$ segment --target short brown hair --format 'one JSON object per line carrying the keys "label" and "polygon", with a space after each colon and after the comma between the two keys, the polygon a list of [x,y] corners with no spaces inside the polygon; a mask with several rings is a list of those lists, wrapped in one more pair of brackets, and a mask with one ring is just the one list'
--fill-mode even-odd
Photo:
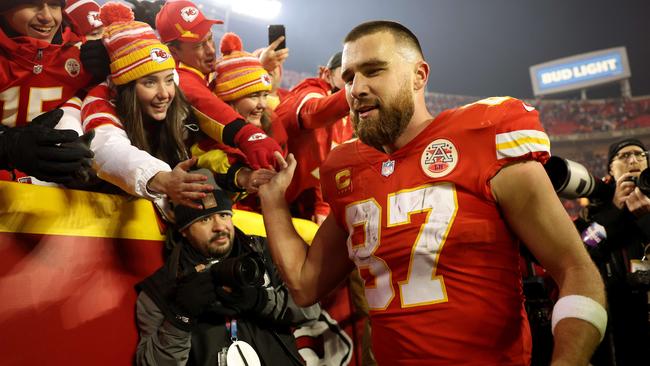
{"label": "short brown hair", "polygon": [[401,24],[393,21],[383,20],[376,20],[362,23],[353,28],[347,35],[344,40],[344,43],[352,42],[364,36],[384,31],[392,34],[399,43],[406,43],[418,52],[420,56],[424,59],[424,56],[419,41],[413,32]]}

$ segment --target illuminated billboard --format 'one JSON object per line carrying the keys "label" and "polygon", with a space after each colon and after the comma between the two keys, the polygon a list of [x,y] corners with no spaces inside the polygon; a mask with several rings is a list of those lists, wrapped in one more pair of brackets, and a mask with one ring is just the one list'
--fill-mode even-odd
{"label": "illuminated billboard", "polygon": [[625,47],[616,47],[572,56],[534,65],[529,68],[534,95],[543,95],[569,91],[612,82],[630,77],[631,73]]}

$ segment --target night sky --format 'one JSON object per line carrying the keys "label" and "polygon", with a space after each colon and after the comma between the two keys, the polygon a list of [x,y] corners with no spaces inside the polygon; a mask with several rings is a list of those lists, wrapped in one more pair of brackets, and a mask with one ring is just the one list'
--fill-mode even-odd
{"label": "night sky", "polygon": [[[478,96],[505,95],[520,97],[532,97],[528,66],[576,54],[612,47],[626,46],[632,72],[632,95],[650,95],[650,1],[646,0],[424,0],[331,0],[325,1],[283,0],[282,14],[272,23],[284,23],[287,28],[287,43],[292,53],[285,67],[299,71],[315,72],[317,65],[324,65],[330,55],[341,47],[341,41],[351,28],[364,21],[374,19],[387,19],[402,22],[418,36],[432,70],[428,86],[430,91]],[[266,26],[259,21],[244,20],[234,14],[230,19],[229,30],[239,33],[244,40],[245,47],[253,49],[266,43]],[[601,87],[588,93],[590,98],[620,95],[620,88],[616,86]],[[562,97],[578,97],[573,93]]]}
{"label": "night sky", "polygon": [[[427,89],[436,92],[477,96],[508,95],[523,98],[533,97],[528,68],[532,65],[585,52],[620,46],[626,46],[632,73],[631,86],[633,95],[650,95],[650,0],[389,0],[280,0],[283,4],[281,14],[275,20],[267,21],[230,14],[227,29],[241,35],[246,49],[251,50],[267,45],[267,23],[281,23],[286,25],[288,46],[292,54],[285,65],[288,69],[315,74],[318,65],[324,65],[331,54],[340,49],[342,39],[351,28],[364,21],[375,19],[397,20],[412,30],[419,38],[432,71]],[[590,90],[587,97],[596,98],[620,95],[618,84]],[[557,97],[576,98],[578,93],[558,95]],[[206,4],[223,0],[199,0]]]}

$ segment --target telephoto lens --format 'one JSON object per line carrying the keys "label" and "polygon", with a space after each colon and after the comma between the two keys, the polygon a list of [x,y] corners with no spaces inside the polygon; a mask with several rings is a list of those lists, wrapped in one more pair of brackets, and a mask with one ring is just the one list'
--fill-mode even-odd
{"label": "telephoto lens", "polygon": [[567,199],[573,199],[581,197],[586,197],[590,199],[603,200],[611,199],[614,193],[614,189],[600,179],[596,179],[583,165],[574,161],[556,156],[551,156],[544,166],[547,174],[558,196]]}

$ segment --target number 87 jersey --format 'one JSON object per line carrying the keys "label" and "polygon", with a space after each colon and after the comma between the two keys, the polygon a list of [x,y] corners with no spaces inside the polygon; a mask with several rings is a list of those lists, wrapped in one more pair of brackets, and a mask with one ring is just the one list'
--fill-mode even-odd
{"label": "number 87 jersey", "polygon": [[530,360],[531,341],[525,312],[518,264],[519,244],[501,216],[490,190],[489,181],[507,163],[524,160],[545,161],[549,155],[549,141],[540,124],[537,111],[514,98],[489,98],[460,108],[443,112],[410,142],[392,154],[385,154],[358,141],[342,145],[333,150],[321,170],[323,192],[340,227],[348,233],[347,250],[365,282],[365,294],[371,310],[373,350],[380,365],[528,365]]}

